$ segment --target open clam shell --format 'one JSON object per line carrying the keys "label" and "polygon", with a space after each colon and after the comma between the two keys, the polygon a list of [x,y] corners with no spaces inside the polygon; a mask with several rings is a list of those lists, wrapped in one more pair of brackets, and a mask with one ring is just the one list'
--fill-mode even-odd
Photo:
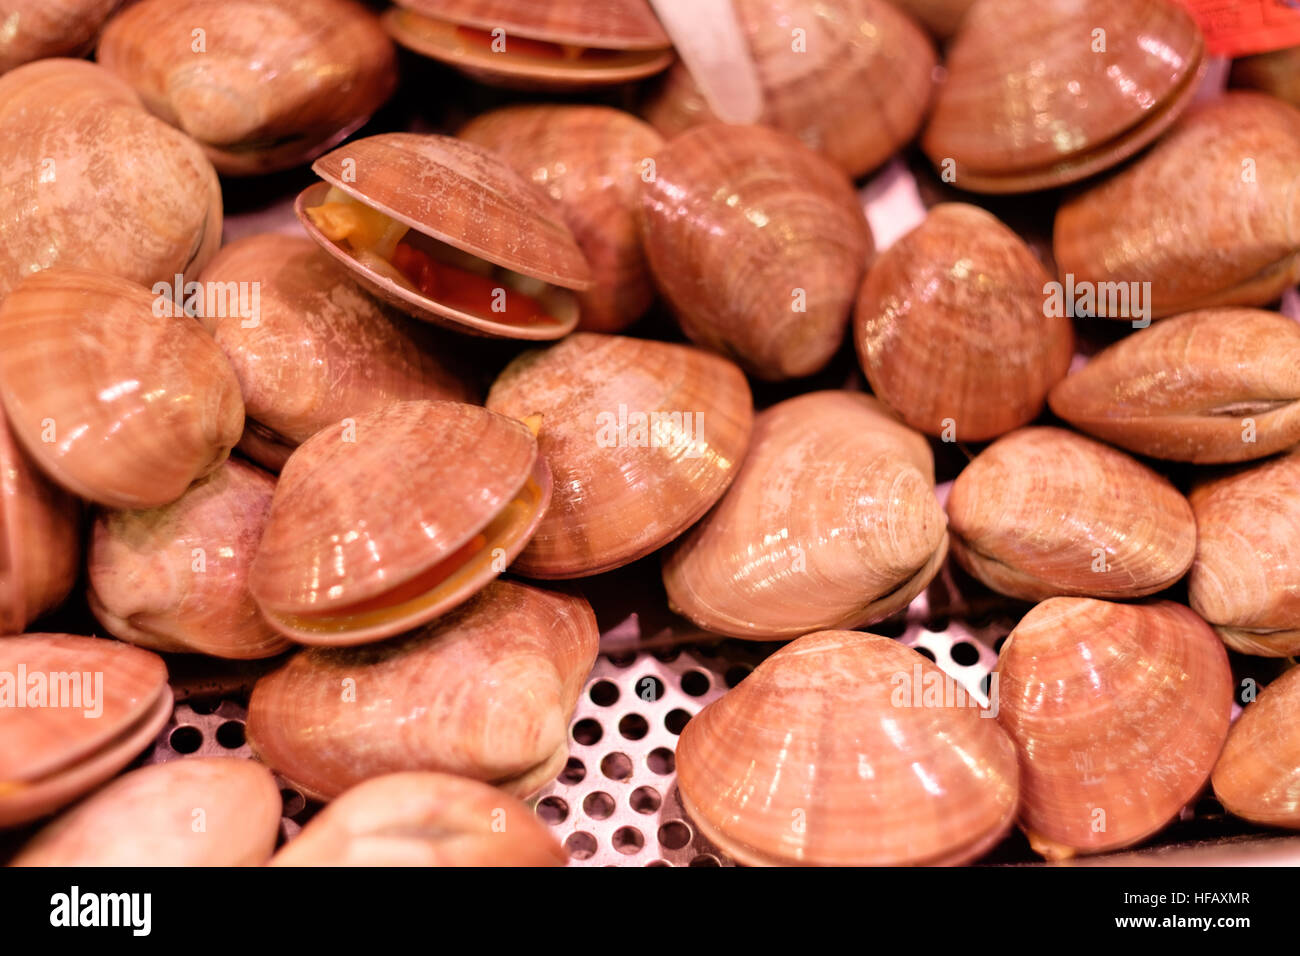
{"label": "open clam shell", "polygon": [[255,866],[266,862],[274,850],[283,804],[272,773],[255,761],[228,756],[176,760],[144,767],[119,778],[42,829],[12,860],[11,866],[71,867],[198,866]]}
{"label": "open clam shell", "polygon": [[58,267],[30,275],[0,303],[0,392],[14,435],[47,475],[79,496],[114,508],[149,508],[176,501],[192,483],[224,462],[243,429],[244,411],[234,370],[209,335],[169,300],[127,280],[85,270]]}
{"label": "open clam shell", "polygon": [[1174,0],[1079,0],[1065,4],[1035,0],[976,0],[966,13],[945,60],[947,79],[941,86],[921,144],[933,163],[942,170],[952,169],[955,184],[971,191],[997,193],[1037,190],[1077,181],[1121,162],[1158,138],[1178,117],[1196,94],[1204,53],[1204,40],[1194,18]]}
{"label": "open clam shell", "polygon": [[1256,700],[1248,704],[1232,727],[1212,775],[1215,795],[1227,810],[1237,816],[1266,825],[1300,829],[1300,723],[1295,719],[1300,710],[1300,668],[1292,668],[1265,687]]}
{"label": "open clam shell", "polygon": [[1054,598],[1037,605],[1019,622],[1001,651],[997,669],[998,721],[1016,743],[1021,773],[1020,823],[1036,850],[1051,860],[1116,849],[1137,843],[1163,828],[1204,787],[1227,736],[1233,689],[1227,654],[1208,626],[1189,609],[1171,602],[1137,605],[1073,598]]}
{"label": "open clam shell", "polygon": [[165,665],[157,654],[114,641],[62,634],[27,634],[0,639],[0,804],[0,826],[10,826],[43,817],[112,777],[148,746],[170,717],[173,700]]}
{"label": "open clam shell", "polygon": [[103,510],[96,514],[89,551],[89,605],[106,631],[126,641],[161,652],[195,652],[223,658],[248,659],[271,657],[292,645],[262,619],[249,590],[249,572],[269,511],[275,482],[272,476],[237,459],[230,459],[170,504],[156,509],[125,511]]}
{"label": "open clam shell", "polygon": [[1228,646],[1242,653],[1274,657],[1300,655],[1300,452],[1293,452],[1200,484],[1189,495],[1198,530],[1196,558],[1188,578],[1189,604],[1217,630]]}
{"label": "open clam shell", "polygon": [[525,804],[480,781],[445,774],[409,772],[389,774],[364,781],[335,799],[271,860],[271,866],[563,866],[568,856],[546,827]]}
{"label": "open clam shell", "polygon": [[672,307],[685,333],[695,342],[734,359],[760,378],[775,380],[810,375],[825,366],[842,342],[859,281],[873,253],[872,236],[850,182],[838,169],[787,134],[763,127],[714,124],[694,128],[671,141],[655,157],[655,179],[642,185],[641,218],[646,255],[656,283]]}
{"label": "open clam shell", "polygon": [[[97,60],[132,86],[153,113],[183,130],[201,144],[217,169],[226,174],[249,175],[295,166],[330,148],[362,125],[396,88],[396,52],[374,13],[350,0],[144,0],[129,6],[109,22],[98,45]],[[201,43],[195,36],[196,24],[202,27]]]}
{"label": "open clam shell", "polygon": [[491,387],[487,407],[514,418],[540,417],[538,442],[554,478],[555,494],[536,533],[513,567],[518,573],[541,578],[582,577],[619,567],[655,551],[685,531],[719,499],[733,479],[747,448],[752,420],[752,398],[743,374],[732,362],[688,346],[591,333],[577,333],[546,350],[526,353],[509,364]]}
{"label": "open clam shell", "polygon": [[859,632],[830,630],[802,636],[765,660],[740,684],[696,715],[684,728],[677,747],[678,784],[685,810],[708,838],[738,860],[751,865],[888,865],[955,864],[976,859],[999,841],[1013,823],[1017,801],[1017,759],[1009,737],[953,680],[916,652],[888,638]]}
{"label": "open clam shell", "polygon": [[317,159],[312,168],[325,181],[304,189],[295,202],[295,211],[310,236],[376,296],[413,316],[464,332],[493,337],[541,340],[561,338],[577,326],[578,306],[571,290],[586,291],[591,285],[590,267],[552,201],[535,185],[524,181],[501,159],[481,147],[445,136],[391,133],[354,141]]}
{"label": "open clam shell", "polygon": [[309,794],[328,800],[368,778],[394,772],[421,770],[455,774],[489,782],[515,795],[530,795],[554,777],[564,765],[568,751],[567,724],[597,653],[599,634],[592,611],[583,598],[498,580],[461,608],[439,621],[394,640],[359,648],[310,648],[292,657],[281,668],[257,682],[249,704],[248,737],[254,753]]}
{"label": "open clam shell", "polygon": [[43,58],[77,56],[89,50],[100,28],[122,0],[7,0],[4,10],[4,30],[0,37],[0,74],[26,63]]}
{"label": "open clam shell", "polygon": [[671,606],[706,630],[740,638],[784,639],[824,628],[852,628],[882,620],[908,604],[936,575],[947,553],[946,518],[934,495],[932,454],[923,437],[902,425],[875,398],[848,392],[816,392],[783,401],[756,416],[748,454],[735,481],[716,507],[666,552],[662,574]]}
{"label": "open clam shell", "polygon": [[384,14],[384,25],[396,41],[413,51],[448,64],[481,81],[497,85],[558,90],[577,89],[629,82],[657,74],[674,61],[672,46],[646,0],[604,0],[596,5],[587,0],[403,0]]}
{"label": "open clam shell", "polygon": [[552,494],[550,474],[526,425],[478,407],[457,402],[399,402],[327,427],[296,450],[284,468],[273,497],[270,514],[250,573],[253,596],[269,624],[299,643],[341,645],[375,641],[409,630],[452,609],[489,583],[517,556],[538,526]]}
{"label": "open clam shell", "polygon": [[953,555],[970,573],[998,592],[1028,601],[1058,595],[1132,598],[1152,594],[1173,584],[1191,567],[1196,548],[1197,526],[1187,500],[1167,480],[1125,454],[1100,443],[1058,428],[1034,427],[1014,431],[990,445],[963,470],[954,483],[947,505]]}
{"label": "open clam shell", "polygon": [[1084,368],[1055,385],[1049,397],[1052,411],[1078,428],[1141,455],[1196,463],[1229,463],[1268,456],[1300,442],[1300,324],[1279,314],[1254,309],[1212,309],[1173,317],[1134,333],[1094,356]]}

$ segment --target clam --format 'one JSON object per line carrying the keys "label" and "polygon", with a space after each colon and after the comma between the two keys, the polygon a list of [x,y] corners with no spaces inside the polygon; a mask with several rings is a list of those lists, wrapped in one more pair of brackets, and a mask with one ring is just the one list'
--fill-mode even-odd
{"label": "clam", "polygon": [[1300,711],[1300,668],[1293,668],[1266,686],[1257,699],[1248,705],[1233,726],[1212,775],[1215,795],[1227,810],[1239,817],[1270,826],[1300,828],[1300,728],[1295,717]]}
{"label": "clam", "polygon": [[[746,36],[765,100],[760,122],[790,134],[821,153],[850,176],[859,177],[880,165],[916,136],[930,100],[936,56],[931,42],[911,19],[886,0],[733,0],[734,9]],[[685,65],[679,62],[667,73],[661,89],[648,101],[644,115],[666,136],[675,137],[688,128],[717,119]]]}
{"label": "clam", "polygon": [[671,44],[646,0],[604,0],[596,5],[587,0],[402,0],[383,16],[385,28],[404,47],[450,65],[485,83],[525,88],[578,89],[635,81],[662,71],[675,59]]}
{"label": "clam", "polygon": [[12,860],[12,866],[68,867],[203,866],[255,866],[266,862],[273,852],[280,824],[282,801],[273,775],[263,766],[251,760],[232,757],[179,759],[144,767],[120,777],[43,828]]}
{"label": "clam", "polygon": [[538,526],[551,495],[551,478],[532,432],[524,424],[475,406],[452,402],[411,401],[392,404],[324,428],[291,455],[277,483],[262,538],[249,573],[253,597],[266,620],[278,631],[304,644],[345,645],[378,640],[413,628],[459,605],[505,570]]}
{"label": "clam", "polygon": [[860,632],[829,630],[802,636],[766,659],[743,682],[696,715],[683,729],[676,752],[678,784],[684,807],[700,831],[731,856],[749,865],[876,865],[955,864],[976,859],[998,842],[1014,821],[1017,799],[1017,763],[1011,741],[955,682],[918,653],[890,639]]}
{"label": "clam", "polygon": [[1287,102],[1293,106],[1300,107],[1300,46],[1296,46],[1240,58],[1233,60],[1231,78],[1234,85],[1260,90]]}
{"label": "clam", "polygon": [[1275,657],[1300,655],[1300,450],[1288,454],[1197,485],[1189,497],[1197,522],[1198,537],[1195,562],[1188,578],[1189,604],[1216,629],[1227,645],[1241,653]]}
{"label": "clam", "polygon": [[107,70],[86,62],[54,59],[27,64],[0,77],[0,127],[6,131],[0,150],[0,167],[8,171],[0,195],[0,300],[25,276],[56,264],[80,267],[146,284],[174,282],[178,273],[193,278],[216,250],[222,231],[221,193],[215,170],[191,138],[146,114],[134,92]]}
{"label": "clam", "polygon": [[1116,849],[1137,843],[1163,828],[1204,786],[1227,736],[1233,689],[1226,653],[1208,626],[1188,608],[1169,602],[1135,605],[1076,598],[1052,598],[1036,606],[1019,622],[1001,651],[998,666],[998,721],[1016,743],[1021,773],[1020,823],[1035,850],[1051,860]]}
{"label": "clam", "polygon": [[278,471],[295,447],[317,432],[343,418],[403,400],[442,399],[477,403],[479,390],[462,369],[453,366],[444,343],[429,326],[398,315],[361,290],[315,243],[304,237],[262,234],[240,239],[222,248],[201,275],[202,283],[230,290],[229,300],[241,289],[256,290],[255,309],[208,308],[199,318],[228,357],[238,377],[247,415],[241,449],[264,466]]}
{"label": "clam", "polygon": [[126,641],[161,652],[196,652],[224,658],[246,659],[268,657],[285,650],[291,644],[262,620],[249,590],[248,573],[269,511],[275,480],[259,468],[231,458],[169,505],[154,509],[127,511],[102,510],[96,515],[89,552],[89,605],[107,632]]}
{"label": "clam", "polygon": [[1148,595],[1174,584],[1189,568],[1195,555],[1197,527],[1189,503],[1166,479],[1126,455],[1100,443],[1058,428],[1033,427],[1018,430],[996,441],[971,461],[954,482],[947,505],[953,555],[978,579],[1000,593],[1032,602],[1056,595],[1132,598]]}
{"label": "clam", "polygon": [[394,640],[359,648],[309,648],[257,682],[251,697],[247,727],[248,741],[258,756],[309,795],[328,800],[366,779],[399,771],[434,771],[480,779],[519,796],[529,795],[554,778],[567,761],[567,724],[596,657],[599,637],[592,611],[583,598],[499,580],[450,616]]}
{"label": "clam", "polygon": [[539,187],[522,179],[503,160],[479,146],[444,136],[392,133],[354,141],[317,159],[312,168],[324,181],[309,187],[296,198],[295,211],[311,237],[370,291],[408,314],[464,332],[496,337],[540,340],[560,338],[576,327],[579,308],[572,290],[585,291],[592,285],[589,266],[554,204]]}
{"label": "clam", "polygon": [[410,772],[389,774],[364,781],[342,794],[309,822],[302,832],[270,860],[273,866],[560,866],[568,857],[541,821],[521,802],[482,782],[446,774]]}
{"label": "clam", "polygon": [[672,141],[655,156],[655,177],[642,187],[642,223],[646,254],[657,285],[672,306],[684,332],[695,342],[732,357],[758,377],[771,380],[805,376],[821,370],[841,345],[858,283],[873,251],[871,234],[851,183],[838,169],[788,135],[767,128],[712,124],[693,128]]}
{"label": "clam", "polygon": [[933,163],[960,187],[979,192],[1002,193],[1045,189],[1081,180],[1130,157],[1159,137],[1193,101],[1202,69],[1205,42],[1193,17],[1174,0],[1080,0],[1046,3],[1041,0],[976,0],[967,12],[946,57],[947,79],[940,88],[921,144]]}
{"label": "clam", "polygon": [[1026,244],[991,214],[966,204],[943,204],[933,208],[921,224],[886,250],[871,267],[858,294],[854,328],[858,354],[873,391],[913,427],[948,440],[975,441],[990,439],[1032,421],[1041,411],[1049,389],[1066,374],[1073,354],[1073,331],[1069,318],[1044,309],[1044,287],[1052,280]]}
{"label": "clam", "polygon": [[219,348],[195,321],[172,307],[171,301],[127,280],[62,266],[29,276],[0,303],[0,393],[14,433],[39,466],[63,487],[91,501],[117,508],[150,508],[173,502],[194,482],[225,461],[243,428],[243,406],[234,372]]}
{"label": "clam", "polygon": [[0,634],[19,634],[33,620],[60,604],[76,582],[80,560],[80,507],[73,497],[47,479],[15,442],[4,415],[0,413]]}
{"label": "clam", "polygon": [[932,453],[923,437],[902,425],[875,399],[856,393],[827,391],[805,394],[774,405],[756,417],[748,454],[732,486],[719,504],[666,553],[662,574],[671,606],[706,630],[740,638],[783,639],[830,627],[852,628],[882,620],[906,606],[935,577],[947,552],[946,518],[935,497]]}
{"label": "clam", "polygon": [[518,573],[541,578],[581,577],[617,568],[653,552],[679,536],[713,506],[731,482],[746,451],[752,420],[752,398],[743,373],[729,361],[688,346],[579,332],[543,351],[525,353],[506,367],[489,391],[487,408],[513,418],[539,417],[538,443],[554,477],[554,495],[536,533],[513,567]]}
{"label": "clam", "polygon": [[352,0],[144,0],[126,8],[109,22],[98,45],[97,60],[133,87],[150,111],[195,138],[221,173],[247,175],[292,167],[322,153],[362,126],[397,87],[395,48],[372,12]]}
{"label": "clam", "polygon": [[1198,311],[1174,317],[1130,335],[1093,357],[1085,367],[1057,384],[1048,397],[1054,413],[1082,430],[1139,454],[1194,463],[1229,463],[1268,456],[1300,442],[1300,324],[1283,316],[1262,310],[1225,308]]}
{"label": "clam", "polygon": [[91,47],[100,28],[121,0],[7,0],[0,25],[0,74],[30,61],[52,57],[75,56],[85,52]]}
{"label": "clam", "polygon": [[170,718],[173,700],[163,660],[154,653],[117,642],[80,636],[42,633],[0,638],[0,792],[0,828],[26,822],[50,813],[111,778],[147,747]]}
{"label": "clam", "polygon": [[653,301],[654,293],[641,245],[636,216],[642,177],[649,174],[649,160],[664,144],[656,130],[629,114],[603,106],[509,106],[475,118],[459,132],[460,138],[495,151],[524,178],[542,187],[557,202],[592,270],[594,285],[579,296],[579,328],[600,332],[619,332],[641,317]]}
{"label": "clam", "polygon": [[922,24],[934,37],[946,40],[956,34],[966,12],[972,5],[975,0],[893,0],[894,4]]}
{"label": "clam", "polygon": [[1300,174],[1300,110],[1260,93],[1229,93],[1188,112],[1153,149],[1125,169],[1062,204],[1055,219],[1054,250],[1061,276],[1072,275],[1075,283],[1112,284],[1137,291],[1145,288],[1153,318],[1218,306],[1259,306],[1268,304],[1300,278],[1300,231],[1295,224],[1300,208],[1294,185]]}

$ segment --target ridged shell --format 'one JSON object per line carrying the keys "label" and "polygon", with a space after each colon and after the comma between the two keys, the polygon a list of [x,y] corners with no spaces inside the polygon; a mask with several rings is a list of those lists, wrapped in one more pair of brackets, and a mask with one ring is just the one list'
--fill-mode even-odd
{"label": "ridged shell", "polygon": [[47,479],[15,442],[4,415],[0,413],[0,634],[20,634],[31,621],[60,604],[75,584],[80,564],[80,508],[75,498]]}
{"label": "ridged shell", "polygon": [[[97,60],[135,88],[150,111],[186,132],[202,145],[218,170],[238,176],[294,167],[331,147],[361,126],[396,88],[396,52],[374,13],[350,0],[141,0],[110,21],[98,45]],[[202,48],[196,50],[195,25],[204,29]]]}
{"label": "ridged shell", "polygon": [[1300,655],[1300,452],[1294,452],[1198,485],[1189,496],[1198,529],[1196,559],[1188,579],[1189,604],[1212,625],[1230,647],[1242,653],[1276,657]]}
{"label": "ridged shell", "polygon": [[[391,133],[354,141],[317,159],[311,168],[330,185],[424,235],[509,270],[566,289],[585,291],[592,283],[589,265],[554,204],[537,185],[524,181],[505,161],[479,146],[445,136]],[[310,236],[374,294],[407,313],[463,332],[511,338],[554,339],[569,333],[576,323],[576,312],[566,321],[527,326],[488,320],[445,305],[398,284],[357,260],[350,252],[323,236],[304,211],[324,199],[328,187],[320,183],[300,193],[294,209]]]}
{"label": "ridged shell", "polygon": [[[764,97],[763,124],[783,130],[824,155],[850,176],[859,176],[873,170],[915,137],[930,101],[936,54],[926,35],[908,17],[884,0],[733,0],[734,9],[747,38]],[[717,120],[687,68],[680,62],[669,71],[663,85],[646,106],[646,116],[665,136],[674,137],[692,126]]]}
{"label": "ridged shell", "polygon": [[1189,112],[1151,151],[1120,172],[1060,205],[1054,226],[1054,251],[1061,276],[1072,273],[1076,283],[1149,282],[1149,300],[1154,318],[1215,306],[1268,304],[1300,278],[1300,193],[1293,187],[1300,174],[1300,111],[1261,93],[1229,93]]}
{"label": "ridged shell", "polygon": [[273,852],[279,828],[282,802],[274,777],[262,764],[230,756],[174,760],[138,769],[114,781],[42,829],[12,860],[12,866],[68,867],[255,866],[266,862]]}
{"label": "ridged shell", "polygon": [[1036,850],[1050,859],[1117,849],[1137,843],[1163,828],[1203,787],[1227,736],[1233,684],[1225,651],[1208,626],[1186,607],[1169,602],[1133,606],[1078,598],[1054,598],[1036,606],[1021,620],[1002,649],[997,669],[998,721],[1016,743],[1021,769],[1020,823]]}
{"label": "ridged shell", "polygon": [[528,795],[556,776],[568,757],[567,724],[597,653],[599,637],[593,613],[583,598],[499,580],[445,619],[394,640],[359,648],[305,650],[256,684],[249,706],[248,739],[256,755],[308,793],[328,799],[371,777],[399,771],[423,770],[457,774],[492,783],[513,794]]}
{"label": "ridged shell", "polygon": [[0,37],[0,74],[33,60],[51,57],[76,56],[88,50],[101,26],[119,4],[120,0],[7,0],[4,12],[4,29]]}
{"label": "ridged shell", "polygon": [[921,144],[937,167],[954,162],[955,185],[979,192],[1023,192],[1077,181],[1114,165],[1151,143],[1173,123],[1196,94],[1205,43],[1193,17],[1174,0],[1074,0],[1064,3],[1035,0],[975,0],[945,58],[946,75]]}
{"label": "ridged shell", "polygon": [[1300,668],[1292,668],[1267,686],[1253,703],[1248,704],[1232,728],[1212,776],[1215,795],[1227,810],[1235,815],[1264,825],[1300,828],[1300,723],[1295,719],[1300,710]]}
{"label": "ridged shell", "polygon": [[426,867],[469,866],[563,866],[568,857],[546,827],[526,805],[481,782],[445,774],[412,772],[389,774],[362,782],[325,807],[302,831],[270,861],[272,866],[419,866]]}
{"label": "ridged shell", "polygon": [[763,379],[774,380],[809,375],[821,369],[841,345],[859,280],[874,251],[871,234],[850,182],[836,168],[786,134],[765,128],[713,124],[695,128],[674,139],[655,156],[655,178],[642,186],[641,214],[646,254],[656,282],[691,340],[729,356]]}
{"label": "ridged shell", "polygon": [[[918,653],[886,637],[833,629],[803,636],[766,659],[742,683],[696,715],[684,728],[676,750],[678,781],[684,807],[701,832],[740,862],[753,865],[870,865],[955,864],[979,858],[1005,834],[1013,821],[1017,799],[1017,760],[1010,740],[972,700],[962,707],[955,682]],[[923,693],[935,687],[954,703],[946,707]]]}
{"label": "ridged shell", "polygon": [[80,267],[151,285],[159,280],[172,284],[177,273],[193,278],[219,246],[222,227],[221,195],[217,175],[199,147],[187,136],[145,113],[133,91],[105,69],[86,62],[55,59],[28,64],[0,77],[0,126],[5,132],[0,155],[0,271],[0,300],[27,274],[56,265]]}
{"label": "ridged shell", "polygon": [[115,508],[149,508],[173,502],[194,482],[224,462],[243,429],[244,415],[237,379],[225,356],[197,322],[182,313],[170,314],[171,301],[129,281],[84,270],[59,267],[31,275],[0,303],[0,390],[13,432],[40,467],[61,485],[84,498]]}
{"label": "ridged shell", "polygon": [[579,294],[579,329],[600,332],[618,332],[645,314],[654,296],[636,219],[642,178],[648,161],[664,144],[656,130],[629,114],[603,106],[522,105],[507,107],[479,116],[461,129],[458,137],[497,152],[524,178],[542,187],[558,204],[591,268],[595,285],[587,292]]}
{"label": "ridged shell", "polygon": [[1231,80],[1234,85],[1257,89],[1287,102],[1293,106],[1300,107],[1300,47],[1292,47],[1235,59],[1232,64]]}
{"label": "ridged shell", "polygon": [[248,418],[241,449],[265,466],[278,471],[294,448],[321,429],[351,415],[363,413],[397,401],[427,399],[478,402],[479,392],[460,362],[453,366],[446,341],[427,326],[392,312],[364,292],[309,239],[270,233],[246,237],[223,247],[199,278],[204,283],[256,283],[258,314],[250,321],[231,309],[210,309],[200,319],[230,360],[238,376]]}
{"label": "ridged shell", "polygon": [[1049,396],[1052,411],[1078,428],[1138,454],[1193,463],[1227,463],[1265,457],[1300,442],[1300,323],[1275,313],[1249,309],[1215,309],[1176,316],[1128,336],[1092,358],[1084,368],[1057,384]]}
{"label": "ridged shell", "polygon": [[[172,697],[163,660],[154,653],[114,641],[62,634],[28,634],[0,639],[0,760],[0,828],[43,817],[112,777],[148,746],[171,716]],[[57,692],[61,706],[49,706]],[[46,706],[32,706],[43,698]]]}
{"label": "ridged shell", "polygon": [[922,223],[883,252],[869,270],[857,297],[854,328],[859,359],[874,393],[913,426],[928,434],[966,442],[990,439],[1032,421],[1041,411],[1049,389],[1067,373],[1073,353],[1073,330],[1068,317],[1047,315],[1043,287],[1052,280],[1028,246],[990,213],[966,204],[943,204],[932,208]]}
{"label": "ridged shell", "polygon": [[249,590],[249,569],[260,540],[276,482],[270,475],[237,459],[230,459],[171,504],[156,509],[135,511],[99,511],[94,522],[89,553],[89,604],[105,630],[120,639],[161,652],[195,652],[223,658],[246,659],[269,657],[291,645],[262,619]]}
{"label": "ridged shell", "polygon": [[423,401],[398,403],[330,425],[293,452],[276,487],[269,517],[250,573],[252,593],[265,618],[274,627],[300,643],[338,645],[375,641],[411,629],[448,611],[488,584],[522,549],[536,527],[551,495],[549,475],[532,433],[521,423],[468,404]]}
{"label": "ridged shell", "polygon": [[[555,488],[550,507],[531,542],[513,566],[518,573],[541,578],[581,577],[610,570],[649,554],[679,536],[713,506],[732,481],[747,448],[752,420],[752,397],[742,372],[728,361],[687,346],[579,332],[543,351],[525,353],[509,365],[493,384],[486,403],[490,409],[512,417],[541,416],[538,444],[550,467]],[[649,417],[659,412],[657,430]]]}
{"label": "ridged shell", "polygon": [[1058,594],[1130,599],[1151,594],[1173,584],[1190,568],[1196,548],[1196,524],[1186,499],[1164,478],[1123,453],[1095,441],[1058,428],[1032,426],[1000,438],[970,462],[954,482],[947,506],[953,554],[966,569],[995,591],[1025,600],[1041,600]]}
{"label": "ridged shell", "polygon": [[756,417],[748,454],[732,486],[719,504],[665,554],[663,576],[671,606],[708,631],[752,639],[783,639],[829,627],[852,628],[882,620],[908,604],[934,578],[947,552],[946,518],[934,495],[933,459],[926,440],[897,421],[873,397],[847,392],[819,392],[802,395],[774,405]]}

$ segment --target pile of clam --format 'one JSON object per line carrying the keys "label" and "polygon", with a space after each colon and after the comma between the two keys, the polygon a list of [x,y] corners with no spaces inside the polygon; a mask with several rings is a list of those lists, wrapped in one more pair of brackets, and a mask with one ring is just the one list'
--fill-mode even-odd
{"label": "pile of clam", "polygon": [[[903,865],[978,862],[1010,838],[1053,860],[1143,844],[1205,795],[1256,827],[1300,828],[1300,603],[1300,111],[1300,54],[1278,50],[1227,65],[1208,56],[1200,28],[1175,0],[732,0],[762,111],[736,124],[646,0],[277,0],[19,0],[0,32],[0,732],[0,824],[15,865],[558,865],[567,855],[527,802],[566,766],[572,717],[600,651],[599,599],[633,573],[694,641],[785,642],[733,689],[692,716],[675,749],[679,799],[697,831],[743,864]],[[141,762],[175,708],[169,669],[232,666],[249,667],[246,736],[254,756]],[[876,625],[928,609],[959,616],[978,604],[1018,619],[984,687],[968,688]],[[321,809],[286,843],[279,790],[291,786]],[[860,193],[920,184],[911,221]]]}

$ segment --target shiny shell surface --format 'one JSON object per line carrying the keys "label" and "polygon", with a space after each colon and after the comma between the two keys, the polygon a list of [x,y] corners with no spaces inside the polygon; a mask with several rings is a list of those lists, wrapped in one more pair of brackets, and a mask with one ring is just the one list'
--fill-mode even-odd
{"label": "shiny shell surface", "polygon": [[4,29],[0,36],[0,74],[33,60],[53,57],[76,56],[88,50],[101,26],[119,4],[121,0],[7,0],[4,11]]}
{"label": "shiny shell surface", "polygon": [[1212,776],[1215,797],[1234,815],[1269,826],[1300,828],[1300,726],[1295,719],[1300,707],[1300,668],[1292,668],[1265,687],[1256,700],[1248,704],[1232,728]]}

